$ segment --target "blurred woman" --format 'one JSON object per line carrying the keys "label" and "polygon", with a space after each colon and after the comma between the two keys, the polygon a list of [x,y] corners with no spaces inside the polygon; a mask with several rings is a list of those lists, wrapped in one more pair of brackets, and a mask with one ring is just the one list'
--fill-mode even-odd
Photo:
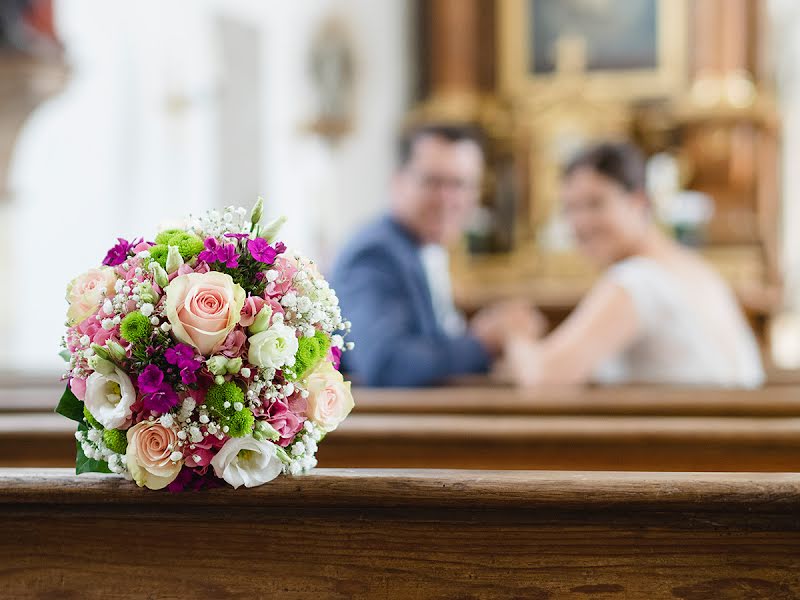
{"label": "blurred woman", "polygon": [[702,258],[664,235],[655,223],[645,189],[645,165],[641,154],[631,145],[605,143],[587,149],[574,158],[565,169],[562,190],[563,210],[581,252],[606,272],[567,320],[549,335],[539,340],[520,334],[508,339],[506,353],[514,377],[521,385],[570,384],[592,381],[603,383],[641,383],[738,387],[758,387],[764,378],[758,346],[730,288]]}

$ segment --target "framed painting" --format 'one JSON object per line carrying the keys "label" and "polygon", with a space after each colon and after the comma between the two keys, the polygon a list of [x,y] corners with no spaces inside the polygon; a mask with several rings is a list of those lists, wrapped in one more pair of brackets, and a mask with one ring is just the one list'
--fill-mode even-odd
{"label": "framed painting", "polygon": [[566,81],[574,86],[576,81],[595,96],[626,100],[677,95],[684,90],[687,75],[688,9],[686,0],[503,0],[499,5],[500,70],[503,90],[517,97],[525,97]]}

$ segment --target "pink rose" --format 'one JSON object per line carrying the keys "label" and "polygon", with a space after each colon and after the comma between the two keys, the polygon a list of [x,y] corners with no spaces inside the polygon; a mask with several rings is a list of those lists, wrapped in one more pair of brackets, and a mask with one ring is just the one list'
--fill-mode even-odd
{"label": "pink rose", "polygon": [[246,299],[241,313],[240,324],[244,327],[248,327],[252,325],[256,317],[266,303],[263,298],[255,296],[251,296]]}
{"label": "pink rose", "polygon": [[340,372],[336,370],[330,362],[324,361],[317,368],[308,378],[307,387],[309,394],[307,400],[308,406],[305,414],[312,422],[326,432],[333,431],[348,415],[354,406],[350,382],[345,382]]}
{"label": "pink rose", "polygon": [[70,304],[67,314],[69,324],[75,326],[94,314],[101,306],[105,298],[115,296],[115,291],[114,287],[117,277],[113,269],[108,267],[92,269],[86,273],[76,278],[67,287],[67,300]]}
{"label": "pink rose", "polygon": [[221,347],[228,335],[238,323],[245,300],[245,291],[227,274],[212,271],[207,273],[192,273],[177,277],[166,287],[166,313],[172,328],[173,335],[179,341],[196,347],[202,355],[209,356]]}
{"label": "pink rose", "polygon": [[138,486],[155,490],[164,488],[176,478],[183,465],[183,456],[178,447],[178,441],[177,432],[172,428],[163,427],[159,421],[141,421],[129,429],[127,433],[128,445],[126,455],[128,470]]}

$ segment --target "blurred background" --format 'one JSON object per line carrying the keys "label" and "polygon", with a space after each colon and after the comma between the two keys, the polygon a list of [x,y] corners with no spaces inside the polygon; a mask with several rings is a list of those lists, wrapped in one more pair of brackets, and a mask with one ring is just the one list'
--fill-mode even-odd
{"label": "blurred background", "polygon": [[117,237],[153,237],[157,225],[214,207],[252,204],[258,195],[265,197],[267,217],[289,216],[284,239],[328,267],[337,250],[360,225],[386,209],[397,133],[405,124],[430,119],[478,125],[487,136],[489,167],[481,206],[461,244],[451,250],[456,301],[469,312],[507,295],[529,297],[555,322],[570,312],[596,275],[575,253],[556,206],[560,165],[581,145],[600,138],[633,140],[648,153],[649,186],[661,225],[684,243],[700,249],[733,285],[775,370],[800,368],[800,3],[795,0],[303,0],[276,3],[253,0],[140,1],[100,0],[0,0],[0,372],[47,377],[64,369],[57,352],[64,321],[64,288],[71,278],[99,262]]}

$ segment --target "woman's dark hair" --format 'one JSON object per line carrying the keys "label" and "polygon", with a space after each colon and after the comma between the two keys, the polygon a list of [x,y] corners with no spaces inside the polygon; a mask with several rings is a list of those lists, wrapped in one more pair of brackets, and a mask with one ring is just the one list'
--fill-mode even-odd
{"label": "woman's dark hair", "polygon": [[398,166],[402,168],[411,160],[415,145],[420,139],[428,137],[438,138],[450,143],[456,143],[466,141],[475,143],[479,148],[483,149],[483,137],[479,129],[470,125],[443,123],[424,123],[412,127],[402,132],[397,144],[397,158]]}
{"label": "woman's dark hair", "polygon": [[629,143],[602,142],[588,147],[582,150],[568,162],[562,174],[565,178],[570,177],[577,169],[588,168],[610,179],[618,184],[628,192],[639,192],[645,190],[646,178],[646,170],[644,157],[637,147]]}

